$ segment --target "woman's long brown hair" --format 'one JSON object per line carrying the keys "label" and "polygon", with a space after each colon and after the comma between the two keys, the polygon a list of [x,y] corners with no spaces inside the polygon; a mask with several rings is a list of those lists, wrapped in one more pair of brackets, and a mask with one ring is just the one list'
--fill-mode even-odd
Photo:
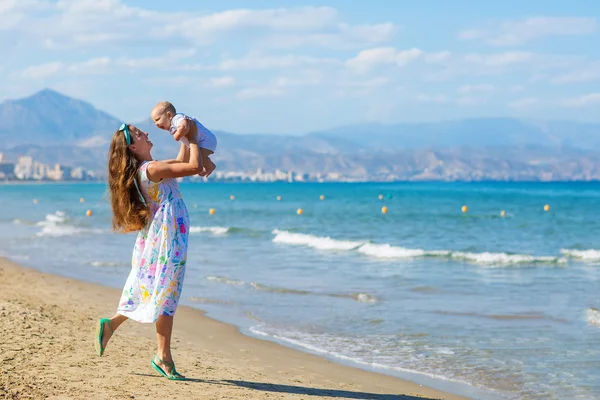
{"label": "woman's long brown hair", "polygon": [[113,215],[112,224],[114,231],[125,233],[136,231],[145,228],[150,218],[150,212],[149,208],[142,198],[138,189],[140,184],[138,174],[138,169],[139,163],[132,152],[128,147],[126,143],[123,131],[117,131],[113,136],[110,146],[108,158],[108,182]]}

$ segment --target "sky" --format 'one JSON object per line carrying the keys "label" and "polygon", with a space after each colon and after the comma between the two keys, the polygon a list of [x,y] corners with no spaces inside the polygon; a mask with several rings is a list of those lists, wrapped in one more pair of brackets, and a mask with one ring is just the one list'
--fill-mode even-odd
{"label": "sky", "polygon": [[546,120],[561,119],[600,122],[600,0],[557,1],[547,0],[481,2],[473,0],[368,1],[324,0],[317,2],[297,1],[121,0],[0,0],[0,100],[26,97],[46,87],[83,100],[129,123],[147,119],[155,102],[169,99],[179,111],[196,117],[209,128],[240,133],[271,133],[296,134],[367,122],[423,122],[499,116]]}

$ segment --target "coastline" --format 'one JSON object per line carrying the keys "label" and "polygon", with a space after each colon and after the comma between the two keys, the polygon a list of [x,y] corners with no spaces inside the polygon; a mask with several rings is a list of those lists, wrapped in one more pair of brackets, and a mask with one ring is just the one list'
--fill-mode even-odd
{"label": "coastline", "polygon": [[0,393],[8,398],[44,398],[56,396],[69,399],[90,398],[107,399],[160,397],[193,399],[198,398],[306,398],[313,395],[319,398],[378,399],[439,399],[458,400],[467,398],[436,390],[398,378],[335,363],[327,359],[264,340],[244,335],[235,327],[206,317],[201,310],[180,305],[175,321],[173,350],[178,369],[191,380],[184,382],[170,382],[154,373],[149,363],[155,348],[153,325],[128,322],[113,337],[103,357],[98,357],[94,350],[94,333],[96,319],[113,315],[120,290],[72,279],[39,272],[0,258],[0,348]]}

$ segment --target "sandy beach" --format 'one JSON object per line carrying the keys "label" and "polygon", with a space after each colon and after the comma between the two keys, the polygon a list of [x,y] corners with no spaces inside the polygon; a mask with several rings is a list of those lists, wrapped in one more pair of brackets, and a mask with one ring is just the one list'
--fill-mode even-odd
{"label": "sandy beach", "polygon": [[173,350],[178,369],[190,379],[185,382],[170,382],[154,372],[149,364],[155,349],[154,326],[128,322],[113,337],[103,357],[97,357],[94,348],[95,321],[100,317],[112,315],[119,296],[119,290],[38,272],[0,258],[0,397],[8,399],[124,399],[140,398],[197,399],[309,399],[460,399],[464,397],[448,394],[407,381],[336,364],[325,359],[241,334],[235,327],[210,319],[197,309],[180,307],[175,321]]}

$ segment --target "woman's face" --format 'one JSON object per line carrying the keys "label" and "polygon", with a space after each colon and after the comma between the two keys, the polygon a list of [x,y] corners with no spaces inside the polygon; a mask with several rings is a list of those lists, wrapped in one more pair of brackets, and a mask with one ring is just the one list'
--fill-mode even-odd
{"label": "woman's face", "polygon": [[129,128],[131,139],[131,143],[130,148],[133,153],[139,156],[144,157],[150,154],[150,151],[154,144],[148,139],[148,134],[142,131],[136,127],[130,124]]}

